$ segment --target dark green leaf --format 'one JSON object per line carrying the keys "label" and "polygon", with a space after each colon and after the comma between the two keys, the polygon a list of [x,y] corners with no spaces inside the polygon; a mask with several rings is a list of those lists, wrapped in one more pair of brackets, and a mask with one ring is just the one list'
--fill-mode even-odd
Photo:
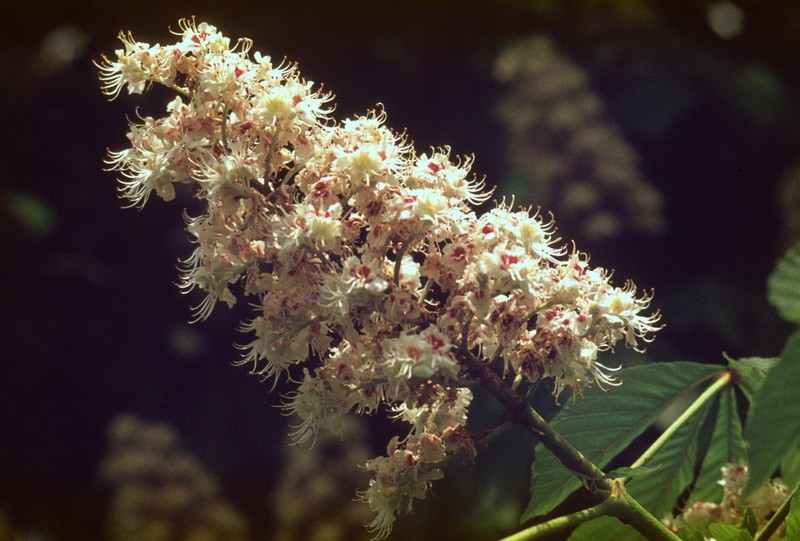
{"label": "dark green leaf", "polygon": [[744,514],[741,525],[745,530],[747,530],[753,537],[758,529],[758,522],[755,515],[751,509],[747,507],[744,512]]}
{"label": "dark green leaf", "polygon": [[[686,362],[652,364],[624,369],[617,373],[624,381],[623,385],[605,392],[595,387],[584,390],[582,398],[578,397],[574,404],[567,405],[552,422],[553,428],[594,463],[603,468],[659,417],[675,401],[692,397],[695,391],[691,388],[712,374],[725,369],[720,366]],[[550,452],[540,445],[536,450],[536,457],[532,468],[531,501],[522,518],[523,522],[551,511],[581,485],[581,481],[561,464]]]}
{"label": "dark green leaf", "polygon": [[676,534],[682,541],[706,541],[706,539],[702,532],[699,530],[688,526],[684,526],[677,531]]}
{"label": "dark green leaf", "polygon": [[776,307],[781,317],[791,322],[800,324],[800,243],[791,248],[778,262],[775,269],[768,279],[767,286],[767,294],[769,302]]}
{"label": "dark green leaf", "polygon": [[800,330],[789,338],[781,354],[781,359],[769,372],[762,386],[754,397],[746,425],[744,435],[750,447],[750,476],[745,491],[747,495],[768,480],[779,466],[781,460],[792,447],[800,441],[800,384]]}
{"label": "dark green leaf", "polygon": [[790,487],[794,486],[800,482],[800,442],[794,444],[784,456],[780,464],[781,476],[786,485]]}
{"label": "dark green leaf", "polygon": [[729,362],[729,366],[737,372],[741,378],[738,385],[749,402],[752,403],[753,397],[760,387],[769,371],[780,359],[776,357],[770,358],[751,357],[735,360],[725,356]]}
{"label": "dark green leaf", "polygon": [[731,525],[719,523],[713,523],[709,525],[709,531],[716,541],[752,541],[753,537],[747,530],[740,526]]}
{"label": "dark green leaf", "polygon": [[784,541],[800,541],[800,499],[795,495],[792,500],[789,513],[786,520],[786,531]]}
{"label": "dark green leaf", "polygon": [[573,531],[567,541],[647,541],[645,537],[632,527],[621,522],[616,518],[609,516],[604,516],[583,523]]}
{"label": "dark green leaf", "polygon": [[633,478],[649,472],[651,471],[651,468],[641,467],[634,468],[626,467],[620,467],[606,473],[606,475],[602,478],[609,479],[625,478],[628,479]]}
{"label": "dark green leaf", "polygon": [[660,517],[672,509],[681,493],[688,487],[694,476],[694,470],[698,460],[697,454],[700,435],[707,414],[710,408],[707,404],[702,410],[696,413],[676,431],[656,453],[649,464],[653,464],[651,473],[637,477],[627,484],[628,491],[638,502],[655,516]]}
{"label": "dark green leaf", "polygon": [[723,494],[723,489],[718,483],[722,476],[721,468],[729,463],[746,462],[747,455],[742,434],[741,420],[737,411],[732,389],[727,389],[721,393],[710,443],[702,462],[690,499],[692,501],[721,502]]}

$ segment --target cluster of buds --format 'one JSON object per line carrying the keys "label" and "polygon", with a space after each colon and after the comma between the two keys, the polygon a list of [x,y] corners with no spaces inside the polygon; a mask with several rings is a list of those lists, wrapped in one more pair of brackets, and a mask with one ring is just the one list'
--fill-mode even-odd
{"label": "cluster of buds", "polygon": [[[711,538],[708,528],[710,524],[718,523],[732,525],[740,525],[747,510],[751,511],[759,529],[763,528],[789,495],[789,490],[780,478],[772,478],[746,498],[742,496],[749,477],[749,469],[744,463],[726,464],[721,469],[721,479],[718,483],[723,489],[723,496],[721,502],[692,502],[680,516],[665,518],[663,522],[675,532],[684,525],[700,530],[706,538]],[[784,522],[770,538],[775,540],[784,538],[786,526]]]}
{"label": "cluster of buds", "polygon": [[417,154],[405,135],[387,128],[382,109],[337,123],[331,117],[330,96],[300,77],[296,64],[274,64],[268,55],[250,54],[251,42],[243,38],[234,45],[213,26],[184,19],[177,32],[178,43],[166,46],[136,42],[129,33],[119,35],[125,47],[98,64],[105,93],[113,98],[123,90],[139,94],[156,82],[178,92],[162,118],[145,117],[129,126],[130,149],[109,153],[108,166],[122,175],[122,194],[134,206],[142,206],[153,192],[167,201],[174,197],[176,184],[188,185],[206,205],[203,215],[185,218],[196,247],[182,268],[181,287],[186,291],[198,288],[206,294],[194,312],[197,320],[207,318],[219,301],[232,306],[238,297],[247,296],[257,312],[240,329],[248,335],[240,362],[265,379],[286,376],[298,386],[286,396],[285,410],[301,419],[294,431],[296,442],[312,441],[319,428],[340,432],[347,412],[371,413],[382,407],[413,426],[407,438],[390,441],[387,455],[366,463],[375,476],[361,496],[377,514],[370,526],[377,538],[387,535],[396,517],[410,511],[413,499],[424,497],[432,481],[442,476],[440,465],[456,456],[473,457],[476,438],[465,426],[471,396],[465,358],[477,358],[524,382],[551,381],[555,393],[591,384],[616,383],[612,371],[597,362],[598,353],[622,340],[635,350],[657,330],[658,314],[645,315],[650,295],[637,295],[634,284],[613,287],[605,270],[589,268],[586,255],[556,246],[553,223],[532,212],[502,203],[479,217],[474,208],[491,198],[482,181],[470,174],[471,159],[452,156],[448,146]]}

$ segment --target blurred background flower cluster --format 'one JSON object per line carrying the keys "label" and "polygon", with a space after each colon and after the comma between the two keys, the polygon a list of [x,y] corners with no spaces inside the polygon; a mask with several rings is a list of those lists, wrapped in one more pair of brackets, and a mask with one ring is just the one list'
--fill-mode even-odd
{"label": "blurred background flower cluster", "polygon": [[[419,149],[448,144],[456,154],[476,154],[474,170],[498,188],[497,196],[552,212],[563,238],[592,254],[592,261],[651,289],[668,325],[648,352],[648,360],[721,361],[721,350],[733,356],[776,355],[786,332],[764,300],[764,283],[776,257],[800,238],[800,3],[745,0],[545,0],[354,2],[176,2],[164,3],[13,0],[2,8],[5,21],[0,59],[0,275],[3,291],[0,343],[0,541],[128,539],[115,533],[145,516],[160,516],[161,528],[136,539],[185,540],[184,525],[212,521],[200,540],[360,539],[364,510],[351,500],[367,478],[354,464],[378,453],[396,427],[372,421],[350,427],[346,440],[320,441],[313,450],[285,445],[287,421],[274,406],[279,397],[235,367],[235,328],[248,310],[219,310],[205,323],[189,326],[189,305],[199,300],[178,295],[175,262],[192,251],[175,205],[150,204],[143,211],[121,210],[113,175],[101,171],[105,149],[125,147],[126,114],[159,114],[170,96],[163,90],[106,103],[90,60],[114,51],[117,31],[131,29],[139,41],[171,42],[165,28],[192,14],[219,27],[227,35],[252,37],[255,51],[299,61],[304,75],[336,93],[338,119],[384,104],[390,126],[407,130]],[[395,528],[394,539],[492,539],[514,530],[526,497],[532,440],[513,430],[480,454],[475,465],[450,464],[447,478]],[[496,424],[503,414],[480,395],[472,407],[476,423]],[[158,490],[165,508],[137,506],[131,493]],[[194,201],[181,201],[191,214]]]}

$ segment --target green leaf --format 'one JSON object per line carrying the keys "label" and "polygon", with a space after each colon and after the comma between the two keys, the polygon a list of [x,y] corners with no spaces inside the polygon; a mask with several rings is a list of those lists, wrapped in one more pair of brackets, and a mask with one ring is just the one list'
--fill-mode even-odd
{"label": "green leaf", "polygon": [[692,481],[697,461],[698,443],[705,420],[710,408],[707,404],[678,429],[655,454],[649,464],[655,464],[651,473],[637,477],[626,484],[629,494],[656,517],[660,517],[671,510],[680,495]]}
{"label": "green leaf", "polygon": [[800,324],[800,243],[793,247],[778,261],[775,269],[769,277],[767,283],[767,296],[770,303],[775,306],[782,318],[794,323]]}
{"label": "green leaf", "polygon": [[698,529],[687,526],[683,526],[675,532],[678,537],[683,541],[706,541],[706,539],[702,532]]}
{"label": "green leaf", "polygon": [[740,526],[731,525],[719,523],[711,523],[708,528],[710,532],[716,541],[752,541],[753,537],[747,530]]}
{"label": "green leaf", "polygon": [[735,397],[732,389],[728,388],[720,394],[716,416],[709,446],[702,460],[701,466],[690,497],[690,501],[721,502],[723,494],[723,489],[718,483],[722,476],[721,468],[729,463],[746,462],[747,453],[742,435],[742,427],[741,420],[736,407]]}
{"label": "green leaf", "polygon": [[[692,387],[714,373],[725,369],[721,366],[686,362],[671,362],[625,368],[616,374],[624,380],[623,385],[605,392],[596,387],[584,390],[583,395],[564,408],[551,423],[556,431],[599,467],[603,468],[661,415],[669,407],[677,401],[692,396]],[[543,446],[538,446],[532,469],[531,500],[522,518],[523,522],[550,512],[581,485],[581,481]]]}
{"label": "green leaf", "polygon": [[800,541],[800,497],[794,496],[790,505],[790,510],[786,519],[786,531],[784,541]]}
{"label": "green leaf", "polygon": [[750,447],[750,477],[744,493],[749,494],[769,479],[778,467],[782,458],[800,439],[800,382],[800,330],[789,338],[781,354],[781,359],[769,372],[763,384],[754,397],[744,432],[744,436]]}
{"label": "green leaf", "polygon": [[648,541],[637,530],[628,525],[624,524],[614,517],[608,516],[603,516],[583,523],[575,529],[568,539],[568,541]]}
{"label": "green leaf", "polygon": [[758,522],[756,517],[754,513],[751,508],[747,507],[744,512],[744,515],[742,519],[741,525],[751,536],[755,535],[758,528]]}
{"label": "green leaf", "polygon": [[736,360],[730,358],[725,355],[725,357],[729,362],[729,367],[735,370],[741,378],[738,384],[749,403],[752,403],[753,397],[763,383],[769,371],[780,359],[776,357],[772,358],[764,358],[756,357],[744,358]]}
{"label": "green leaf", "polygon": [[780,463],[781,477],[787,486],[791,487],[800,483],[800,442],[793,445],[784,456]]}
{"label": "green leaf", "polygon": [[605,479],[610,479],[625,478],[627,479],[637,477],[651,471],[651,468],[641,467],[634,468],[628,467],[621,467],[610,471],[606,473],[607,474],[601,477]]}

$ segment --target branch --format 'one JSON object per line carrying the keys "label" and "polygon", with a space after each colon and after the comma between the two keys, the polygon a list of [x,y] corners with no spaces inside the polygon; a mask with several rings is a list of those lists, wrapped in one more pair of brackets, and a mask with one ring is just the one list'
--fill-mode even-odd
{"label": "branch", "polygon": [[626,492],[622,480],[612,481],[609,497],[599,504],[588,509],[553,519],[508,536],[500,541],[532,541],[543,538],[551,538],[554,534],[567,530],[571,530],[583,523],[602,516],[611,516],[634,528],[647,539],[651,541],[676,541],[680,539],[654,517]]}
{"label": "branch", "polygon": [[[596,513],[613,516],[634,527],[649,540],[675,541],[680,539],[625,491],[623,479],[609,480],[605,473],[575,448],[546,422],[527,402],[524,397],[513,391],[493,369],[478,358],[468,349],[468,332],[474,316],[470,315],[463,328],[461,344],[458,351],[459,359],[473,377],[481,381],[482,385],[508,412],[512,421],[528,429],[565,466],[583,480],[590,480],[596,489],[595,495],[605,500],[598,506],[557,520],[553,526],[559,529],[594,518]],[[503,541],[525,541],[548,531],[549,527],[539,525],[514,535]]]}
{"label": "branch", "polygon": [[543,537],[550,537],[557,533],[573,529],[584,522],[597,518],[606,514],[603,508],[604,504],[602,503],[591,508],[553,519],[518,532],[502,539],[499,541],[528,541]]}
{"label": "branch", "polygon": [[462,343],[458,353],[462,363],[473,377],[481,381],[482,385],[508,412],[512,420],[529,431],[569,469],[577,474],[582,478],[594,481],[598,488],[606,492],[610,491],[611,485],[604,472],[590,461],[558,433],[526,402],[525,398],[512,390],[489,365],[482,362],[467,349],[467,340],[468,330],[472,320],[471,315],[465,325],[462,335]]}

